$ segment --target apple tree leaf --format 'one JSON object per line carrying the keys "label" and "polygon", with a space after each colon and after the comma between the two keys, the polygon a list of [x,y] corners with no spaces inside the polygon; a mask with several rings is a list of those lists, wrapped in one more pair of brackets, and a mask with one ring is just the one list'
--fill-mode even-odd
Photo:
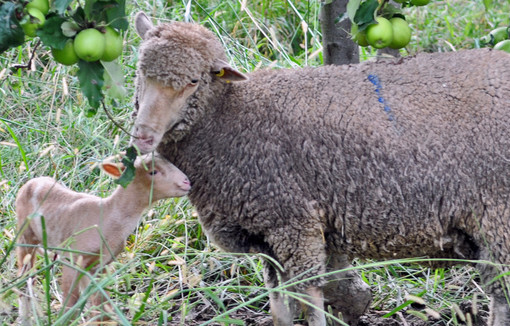
{"label": "apple tree leaf", "polygon": [[76,35],[80,28],[76,22],[74,21],[67,21],[63,23],[62,24],[61,26],[62,32],[65,36],[70,38]]}
{"label": "apple tree leaf", "polygon": [[132,146],[126,149],[126,155],[123,157],[122,162],[125,168],[120,178],[114,180],[115,183],[121,185],[124,189],[131,183],[135,176],[135,168],[134,163],[137,156],[137,150]]}
{"label": "apple tree leaf", "polygon": [[103,98],[103,95],[101,91],[104,83],[103,75],[105,70],[99,61],[92,62],[88,62],[83,60],[79,60],[78,64],[79,68],[77,74],[80,85],[82,92],[87,98],[90,105],[92,109],[89,109],[87,116],[93,116],[97,111]]}
{"label": "apple tree leaf", "polygon": [[[87,0],[85,1],[84,12],[85,16],[87,20],[92,21],[96,21],[96,20],[93,13],[94,5],[95,4],[97,0]],[[100,20],[99,18],[98,20]]]}
{"label": "apple tree leaf", "polygon": [[44,44],[49,47],[59,49],[63,49],[68,39],[63,33],[61,26],[66,20],[60,16],[53,16],[48,18],[42,27],[43,28],[38,29],[36,33]]}
{"label": "apple tree leaf", "polygon": [[[116,0],[112,2],[112,6],[106,10],[107,21],[110,22],[110,26],[124,31],[128,29],[129,25],[128,21],[126,17],[125,8],[125,0]],[[117,3],[114,6],[113,3]]]}
{"label": "apple tree leaf", "polygon": [[361,0],[349,0],[348,5],[347,3],[346,9],[348,16],[352,23],[353,21],[354,23],[354,18],[359,7],[361,2]]}
{"label": "apple tree leaf", "polygon": [[358,25],[360,31],[364,30],[371,24],[376,23],[375,18],[375,13],[379,5],[378,0],[368,0],[362,3],[361,3],[354,17],[353,22]]}
{"label": "apple tree leaf", "polygon": [[124,75],[120,66],[117,62],[105,62],[101,61],[102,64],[105,69],[104,78],[104,87],[108,96],[119,99],[126,98],[127,92],[123,85],[124,85]]}
{"label": "apple tree leaf", "polygon": [[20,5],[13,2],[3,2],[0,7],[0,54],[9,48],[17,46],[23,44],[25,35],[23,30],[16,16],[16,12]]}
{"label": "apple tree leaf", "polygon": [[80,6],[71,14],[71,20],[78,24],[80,26],[87,26],[88,23],[85,17],[85,13],[84,9]]}
{"label": "apple tree leaf", "polygon": [[58,14],[63,14],[66,10],[73,0],[54,0],[52,5],[55,9]]}
{"label": "apple tree leaf", "polygon": [[402,13],[402,10],[389,3],[382,8],[382,10],[381,15],[386,18],[399,17],[403,19],[405,19],[405,17]]}
{"label": "apple tree leaf", "polygon": [[87,21],[104,22],[113,27],[119,29],[123,30],[127,30],[128,26],[128,22],[126,17],[125,8],[125,0],[86,0],[84,10],[85,17]]}

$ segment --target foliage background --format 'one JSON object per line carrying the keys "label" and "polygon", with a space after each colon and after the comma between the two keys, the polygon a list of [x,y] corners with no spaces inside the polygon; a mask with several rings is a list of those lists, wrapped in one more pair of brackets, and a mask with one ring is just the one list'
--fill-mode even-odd
{"label": "foliage background", "polygon": [[[86,117],[87,103],[79,89],[75,68],[54,64],[47,48],[38,48],[28,69],[11,69],[28,61],[37,40],[33,39],[21,46],[0,54],[0,323],[7,325],[15,321],[18,292],[15,286],[24,283],[24,278],[17,278],[13,242],[16,236],[14,201],[18,188],[30,178],[43,175],[54,176],[73,189],[106,196],[115,185],[95,168],[96,163],[125,149],[130,137],[113,124],[101,110],[93,117]],[[97,283],[112,290],[112,300],[118,310],[109,314],[123,322],[131,321],[185,324],[225,323],[262,325],[268,322],[267,292],[262,283],[260,257],[219,252],[203,234],[190,203],[185,198],[163,201],[145,214],[142,223],[129,240],[126,251],[110,267],[106,276],[94,276]],[[322,64],[320,28],[318,19],[319,1],[291,0],[217,1],[137,0],[127,2],[130,27],[124,36],[125,44],[123,55],[119,59],[125,80],[126,95],[122,100],[107,96],[105,103],[117,122],[128,129],[131,125],[132,101],[139,38],[133,31],[132,19],[135,12],[143,10],[157,22],[176,20],[191,20],[207,26],[220,37],[233,64],[246,72],[264,68],[314,66]],[[467,300],[478,302],[481,309],[486,309],[487,299],[478,284],[478,277],[469,267],[433,270],[401,261],[391,264],[363,261],[356,264],[374,291],[373,310],[383,314],[392,310],[405,317],[426,314],[426,308],[439,312],[444,323],[459,324],[461,319],[456,308]],[[494,1],[487,11],[482,1],[437,0],[425,7],[406,9],[405,13],[413,31],[412,43],[400,54],[409,55],[422,51],[441,52],[480,47],[479,39],[495,27],[509,24],[510,3],[506,0]],[[41,258],[33,291],[37,298],[33,308],[40,324],[68,325],[81,323],[94,308],[85,307],[81,318],[69,320],[62,313],[58,286],[52,276],[59,274],[59,259],[47,268]],[[421,295],[425,301],[421,306],[409,306],[408,294]],[[361,60],[373,59],[375,52],[364,47],[361,51]],[[92,286],[89,292],[98,290]]]}

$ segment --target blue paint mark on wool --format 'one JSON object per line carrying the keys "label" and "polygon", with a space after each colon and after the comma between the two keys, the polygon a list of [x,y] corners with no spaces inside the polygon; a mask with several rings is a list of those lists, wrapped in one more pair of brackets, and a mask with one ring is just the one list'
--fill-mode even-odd
{"label": "blue paint mark on wool", "polygon": [[378,76],[373,74],[369,74],[371,75],[368,75],[368,80],[376,87],[375,91],[378,97],[378,102],[382,104],[383,104],[383,109],[386,114],[387,114],[389,122],[390,121],[395,121],[395,118],[390,107],[386,102],[383,96],[382,95],[382,86]]}

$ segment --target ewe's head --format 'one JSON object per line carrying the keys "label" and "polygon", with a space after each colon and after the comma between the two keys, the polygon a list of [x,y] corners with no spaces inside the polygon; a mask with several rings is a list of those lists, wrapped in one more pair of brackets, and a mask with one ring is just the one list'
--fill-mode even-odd
{"label": "ewe's head", "polygon": [[135,19],[136,30],[143,40],[139,50],[139,60],[137,74],[135,106],[138,111],[132,141],[144,153],[154,150],[162,139],[164,133],[183,121],[188,125],[192,124],[193,117],[206,105],[212,92],[210,84],[221,83],[228,81],[246,80],[245,76],[228,65],[222,45],[213,33],[200,25],[188,23],[176,22],[154,26],[144,13],[138,13]]}
{"label": "ewe's head", "polygon": [[[153,201],[173,197],[179,197],[187,195],[191,188],[190,181],[184,173],[171,163],[159,155],[146,154],[137,158],[134,164],[135,168],[135,176],[133,180],[128,186],[141,194],[138,195],[148,197],[151,191]],[[121,163],[103,162],[101,167],[106,173],[115,178],[119,178],[126,167]]]}

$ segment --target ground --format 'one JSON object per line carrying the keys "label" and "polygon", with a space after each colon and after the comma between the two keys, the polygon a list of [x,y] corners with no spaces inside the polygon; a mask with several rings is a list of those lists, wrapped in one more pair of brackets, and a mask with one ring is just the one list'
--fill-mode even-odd
{"label": "ground", "polygon": [[[388,318],[383,318],[384,314],[388,313],[387,311],[383,312],[374,310],[370,310],[364,315],[360,319],[356,326],[439,326],[456,325],[447,321],[451,319],[451,312],[446,311],[440,312],[444,319],[440,320],[433,320],[425,321],[411,314],[399,312]],[[194,311],[187,316],[184,324],[180,318],[175,318],[167,325],[176,326],[184,325],[189,326],[198,326],[212,319],[217,315],[214,310],[209,306],[201,305]],[[244,321],[244,326],[273,326],[272,320],[269,314],[265,312],[257,312],[247,309],[240,309],[230,316],[233,319]],[[488,312],[484,310],[480,310],[476,319],[472,322],[472,326],[487,326]],[[466,301],[460,305],[460,309],[466,314],[471,313],[471,303]],[[224,324],[216,323],[212,323],[208,325],[219,326],[224,326]],[[460,320],[457,325],[466,325],[468,324]],[[306,324],[296,324],[296,326],[306,326]]]}

